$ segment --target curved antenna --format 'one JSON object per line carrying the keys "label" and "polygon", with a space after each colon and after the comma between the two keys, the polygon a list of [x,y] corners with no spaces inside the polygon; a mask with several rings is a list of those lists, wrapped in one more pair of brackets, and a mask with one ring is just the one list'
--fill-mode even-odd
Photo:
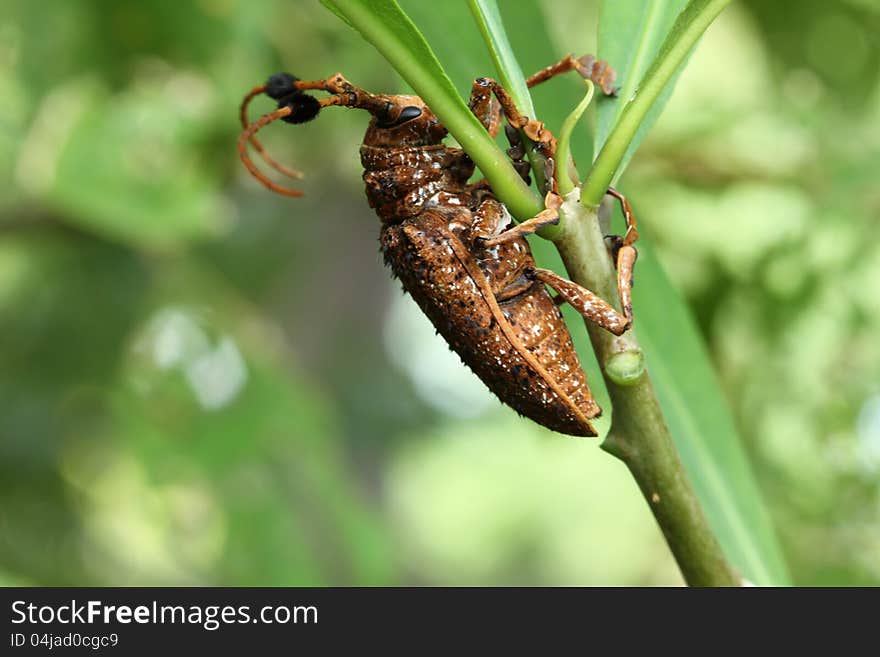
{"label": "curved antenna", "polygon": [[238,140],[238,151],[245,166],[254,177],[270,190],[286,196],[297,197],[304,195],[301,191],[279,185],[268,178],[257,168],[247,153],[247,144],[255,141],[255,134],[262,128],[277,120],[289,116],[293,110],[288,105],[264,115],[251,124],[247,125],[241,133]]}
{"label": "curved antenna", "polygon": [[[364,109],[377,116],[386,112],[392,105],[388,97],[383,95],[376,96],[354,86],[338,73],[324,80],[302,81],[289,74],[283,73],[271,76],[266,84],[256,86],[245,96],[240,109],[240,117],[245,127],[238,138],[238,148],[241,159],[251,174],[267,188],[280,194],[293,197],[303,196],[303,192],[274,183],[257,168],[247,152],[247,143],[252,144],[266,162],[275,169],[291,177],[302,178],[302,173],[285,167],[270,157],[255,136],[260,129],[279,119],[294,124],[305,123],[315,118],[321,109],[331,106],[344,106]],[[263,93],[278,101],[279,109],[264,115],[252,123],[247,123],[247,108],[250,100]],[[333,95],[319,100],[308,94],[303,93],[304,90],[321,90]]]}
{"label": "curved antenna", "polygon": [[[271,157],[261,143],[252,135],[248,141],[259,154],[266,164],[285,176],[296,179],[303,179],[303,173],[297,170],[290,168]],[[267,87],[263,84],[255,87],[244,96],[240,108],[240,118],[243,129],[247,129],[250,124],[247,115],[247,109],[249,104],[253,98],[264,93]]]}

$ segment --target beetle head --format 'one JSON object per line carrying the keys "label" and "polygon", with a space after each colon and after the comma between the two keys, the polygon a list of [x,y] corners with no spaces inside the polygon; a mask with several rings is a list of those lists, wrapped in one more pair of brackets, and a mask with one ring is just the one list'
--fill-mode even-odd
{"label": "beetle head", "polygon": [[420,97],[411,95],[382,95],[375,97],[384,103],[378,107],[368,108],[373,116],[364,139],[364,145],[378,147],[396,147],[423,146],[439,144],[448,133],[446,129]]}
{"label": "beetle head", "polygon": [[[300,196],[302,192],[276,184],[259,171],[247,153],[248,143],[256,150],[267,164],[283,174],[295,178],[301,178],[302,174],[275,161],[265,150],[255,135],[260,129],[277,120],[295,124],[304,123],[313,119],[326,107],[341,106],[367,110],[372,116],[363,145],[383,148],[414,147],[440,144],[448,132],[426,104],[418,96],[371,94],[351,84],[340,73],[322,80],[304,81],[288,73],[271,75],[264,84],[256,86],[245,97],[239,110],[243,129],[238,141],[238,148],[242,160],[252,175],[271,190],[290,196]],[[277,101],[277,109],[250,123],[247,117],[247,108],[250,101],[262,93]],[[305,92],[311,90],[320,90],[330,93],[328,97],[318,99]]]}

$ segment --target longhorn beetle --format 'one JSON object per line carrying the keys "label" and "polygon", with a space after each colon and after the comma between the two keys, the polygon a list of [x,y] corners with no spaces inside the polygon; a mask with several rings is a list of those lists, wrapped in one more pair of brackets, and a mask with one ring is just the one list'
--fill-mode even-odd
{"label": "longhorn beetle", "polygon": [[[540,424],[558,432],[580,436],[597,436],[589,420],[600,415],[557,304],[567,302],[586,318],[618,336],[632,326],[631,286],[637,234],[634,216],[626,199],[613,189],[608,192],[620,201],[627,227],[624,237],[612,236],[610,243],[618,274],[618,290],[622,314],[592,292],[548,270],[537,267],[524,236],[558,222],[562,201],[550,174],[543,212],[517,225],[485,181],[468,184],[476,166],[464,151],[444,145],[447,130],[418,96],[367,93],[339,75],[307,82],[285,73],[274,75],[244,96],[240,116],[244,128],[238,140],[239,153],[248,170],[270,190],[296,197],[302,192],[273,183],[259,171],[246,152],[249,143],[271,167],[293,178],[301,175],[270,158],[255,136],[260,129],[279,119],[294,124],[309,121],[330,105],[362,109],[372,114],[360,151],[368,201],[381,220],[380,244],[386,262],[450,346],[501,401]],[[473,82],[469,106],[494,139],[504,115],[515,168],[528,181],[528,172],[519,130],[533,140],[552,170],[556,139],[542,123],[522,115],[501,85],[488,77]],[[570,70],[594,81],[606,94],[613,95],[614,70],[589,55],[576,60],[572,55],[528,78],[529,88]],[[276,101],[278,108],[249,124],[247,117],[248,103],[262,93]],[[304,92],[314,89],[330,93],[320,100]],[[546,286],[559,293],[554,300]]]}

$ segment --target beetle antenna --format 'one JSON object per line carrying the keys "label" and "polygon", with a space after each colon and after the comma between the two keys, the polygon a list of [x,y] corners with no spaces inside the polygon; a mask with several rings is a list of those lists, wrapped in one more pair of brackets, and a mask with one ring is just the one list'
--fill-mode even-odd
{"label": "beetle antenna", "polygon": [[[238,140],[238,148],[241,159],[251,174],[269,189],[283,195],[295,197],[301,196],[303,192],[274,183],[259,170],[247,153],[247,145],[251,144],[265,162],[275,170],[291,178],[302,178],[304,174],[280,163],[271,157],[256,137],[256,133],[268,124],[280,119],[293,124],[305,123],[315,118],[321,109],[331,106],[344,106],[364,109],[375,115],[386,112],[391,105],[383,96],[376,96],[354,86],[339,73],[324,80],[304,81],[288,73],[279,73],[270,76],[264,84],[256,86],[244,96],[240,108],[240,118],[243,128]],[[248,106],[255,96],[264,94],[278,102],[278,109],[265,115],[253,122],[249,122],[247,115]],[[329,92],[330,96],[319,100],[303,91],[318,90]]]}
{"label": "beetle antenna", "polygon": [[[262,128],[277,120],[290,116],[294,110],[289,106],[284,106],[279,109],[264,115],[244,128],[238,139],[238,148],[239,154],[244,164],[250,173],[267,188],[275,192],[286,196],[297,197],[302,196],[303,192],[279,185],[268,178],[260,171],[251,159],[247,152],[247,143],[259,144],[255,137],[256,133]],[[266,160],[265,151],[260,151],[258,146],[258,152],[263,153]],[[243,113],[245,105],[243,102]]]}
{"label": "beetle antenna", "polygon": [[[250,144],[260,155],[263,160],[271,167],[280,173],[291,178],[300,179],[303,177],[303,173],[295,169],[290,168],[274,159],[266,150],[256,137],[252,136],[249,140]],[[268,86],[264,84],[256,86],[244,96],[240,108],[240,119],[243,130],[249,126],[250,122],[247,116],[247,109],[251,100],[257,96],[265,93]]]}

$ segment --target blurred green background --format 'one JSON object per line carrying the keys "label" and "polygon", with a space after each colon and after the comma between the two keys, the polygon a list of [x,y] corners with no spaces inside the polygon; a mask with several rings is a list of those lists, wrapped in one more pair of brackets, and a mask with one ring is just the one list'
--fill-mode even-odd
{"label": "blurred green background", "polygon": [[[0,555],[0,583],[41,585],[604,584],[678,584],[682,580],[640,495],[623,466],[589,441],[558,437],[503,408],[451,354],[380,263],[377,220],[364,202],[357,149],[367,120],[361,113],[341,110],[297,129],[269,128],[263,137],[278,157],[308,172],[299,201],[273,195],[249,178],[235,152],[237,105],[243,93],[278,69],[318,78],[339,70],[365,88],[393,92],[401,83],[380,56],[317,2],[290,0],[3,1],[0,11]],[[707,343],[797,584],[880,584],[880,110],[880,5],[872,0],[734,3],[704,37],[668,107],[621,182],[671,276],[686,297]],[[595,48],[595,2],[547,0],[544,13],[560,54]],[[558,82],[576,98],[577,82]],[[469,23],[450,39],[476,33]]]}

